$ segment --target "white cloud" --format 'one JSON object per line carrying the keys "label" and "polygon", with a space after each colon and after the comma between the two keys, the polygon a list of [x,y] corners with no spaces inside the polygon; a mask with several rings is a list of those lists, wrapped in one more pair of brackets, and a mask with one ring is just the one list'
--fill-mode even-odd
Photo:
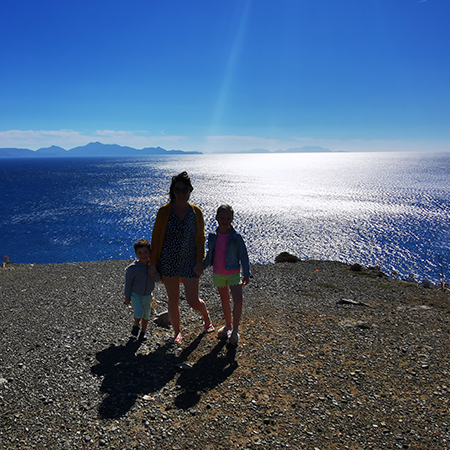
{"label": "white cloud", "polygon": [[450,143],[445,141],[436,141],[432,142],[397,140],[343,140],[323,139],[311,137],[290,136],[285,138],[268,138],[256,136],[222,135],[200,137],[196,138],[178,135],[167,135],[163,133],[151,136],[145,131],[96,130],[95,132],[87,133],[71,130],[9,130],[0,132],[0,148],[10,147],[36,149],[53,145],[68,149],[88,144],[90,142],[99,141],[105,144],[115,144],[133,147],[139,149],[146,147],[155,147],[159,146],[169,150],[176,149],[188,151],[200,151],[204,153],[228,153],[248,151],[254,149],[266,149],[270,151],[283,150],[294,147],[313,146],[320,146],[335,151],[450,151]]}
{"label": "white cloud", "polygon": [[181,147],[181,143],[188,139],[183,136],[168,136],[162,135],[154,136],[150,136],[144,131],[128,131],[98,130],[92,133],[84,133],[72,130],[9,130],[7,131],[0,131],[0,148],[6,148],[10,147],[19,148],[27,148],[33,150],[54,145],[61,147],[67,150],[78,146],[82,146],[92,142],[99,141],[105,144],[115,144],[137,148],[152,147],[160,146],[169,149]]}
{"label": "white cloud", "polygon": [[83,145],[89,142],[86,137],[83,137],[81,133],[71,130],[46,131],[40,130],[10,130],[6,131],[0,131],[0,147],[3,148],[11,147],[26,148],[33,150],[44,147],[48,147],[52,145],[56,145],[66,149],[68,149],[78,145]]}

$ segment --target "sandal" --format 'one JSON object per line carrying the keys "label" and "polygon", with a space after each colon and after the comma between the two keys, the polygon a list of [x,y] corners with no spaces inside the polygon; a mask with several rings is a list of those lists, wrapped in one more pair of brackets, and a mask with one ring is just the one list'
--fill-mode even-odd
{"label": "sandal", "polygon": [[215,328],[211,322],[209,325],[204,324],[204,333],[212,333],[215,329]]}
{"label": "sandal", "polygon": [[225,326],[222,326],[218,331],[217,339],[228,339],[231,330],[229,329]]}
{"label": "sandal", "polygon": [[239,342],[239,337],[240,339],[239,333],[237,331],[233,331],[229,340],[230,344],[234,346],[237,346]]}
{"label": "sandal", "polygon": [[175,337],[171,338],[169,342],[172,344],[180,344],[183,338],[181,334],[182,333],[178,333]]}

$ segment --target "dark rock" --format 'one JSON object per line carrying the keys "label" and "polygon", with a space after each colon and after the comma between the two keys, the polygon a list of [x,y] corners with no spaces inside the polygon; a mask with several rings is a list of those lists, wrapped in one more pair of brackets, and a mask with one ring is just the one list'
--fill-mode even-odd
{"label": "dark rock", "polygon": [[275,262],[278,263],[282,262],[295,263],[300,261],[300,259],[298,257],[287,252],[282,252],[275,258]]}
{"label": "dark rock", "polygon": [[161,313],[159,314],[155,317],[153,322],[158,326],[165,328],[169,328],[171,324],[168,314],[167,310],[166,312]]}

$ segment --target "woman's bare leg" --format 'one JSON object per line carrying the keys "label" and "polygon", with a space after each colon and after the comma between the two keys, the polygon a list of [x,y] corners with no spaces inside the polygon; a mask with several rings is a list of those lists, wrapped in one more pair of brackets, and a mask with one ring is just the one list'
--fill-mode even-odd
{"label": "woman's bare leg", "polygon": [[163,276],[162,280],[165,286],[168,297],[168,311],[169,319],[172,325],[174,331],[175,337],[180,333],[180,322],[179,299],[180,294],[179,283],[179,277],[169,277]]}
{"label": "woman's bare leg", "polygon": [[194,310],[198,311],[202,314],[205,326],[210,326],[211,322],[205,303],[199,299],[199,278],[181,278],[185,288],[186,299],[188,303]]}

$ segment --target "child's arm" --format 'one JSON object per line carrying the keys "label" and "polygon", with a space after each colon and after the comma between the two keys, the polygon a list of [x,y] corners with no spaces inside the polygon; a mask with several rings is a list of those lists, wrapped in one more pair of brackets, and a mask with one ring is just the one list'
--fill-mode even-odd
{"label": "child's arm", "polygon": [[150,275],[153,277],[155,282],[157,282],[161,281],[161,276],[159,272],[158,273],[155,267],[154,272],[154,274],[152,274],[152,266],[150,266],[149,272],[150,270]]}
{"label": "child's arm", "polygon": [[203,262],[203,268],[205,269],[213,264],[213,252],[215,244],[216,236],[215,234],[211,233],[210,232],[208,236],[207,253],[205,259]]}
{"label": "child's arm", "polygon": [[[156,267],[156,265],[150,265],[149,272],[150,270],[150,274],[152,277],[156,277],[158,274]],[[155,280],[158,281],[160,280]]]}
{"label": "child's arm", "polygon": [[245,284],[248,284],[250,275],[250,267],[248,253],[246,247],[246,246],[241,235],[239,235],[238,243],[238,247],[239,257],[242,267],[244,277],[244,281],[247,277],[247,283]]}
{"label": "child's arm", "polygon": [[250,281],[250,277],[248,276],[244,276],[241,284],[242,286],[246,286],[249,282]]}
{"label": "child's arm", "polygon": [[124,303],[128,305],[130,303],[131,299],[132,287],[134,276],[134,266],[129,266],[126,271],[125,279],[124,296],[125,298]]}

